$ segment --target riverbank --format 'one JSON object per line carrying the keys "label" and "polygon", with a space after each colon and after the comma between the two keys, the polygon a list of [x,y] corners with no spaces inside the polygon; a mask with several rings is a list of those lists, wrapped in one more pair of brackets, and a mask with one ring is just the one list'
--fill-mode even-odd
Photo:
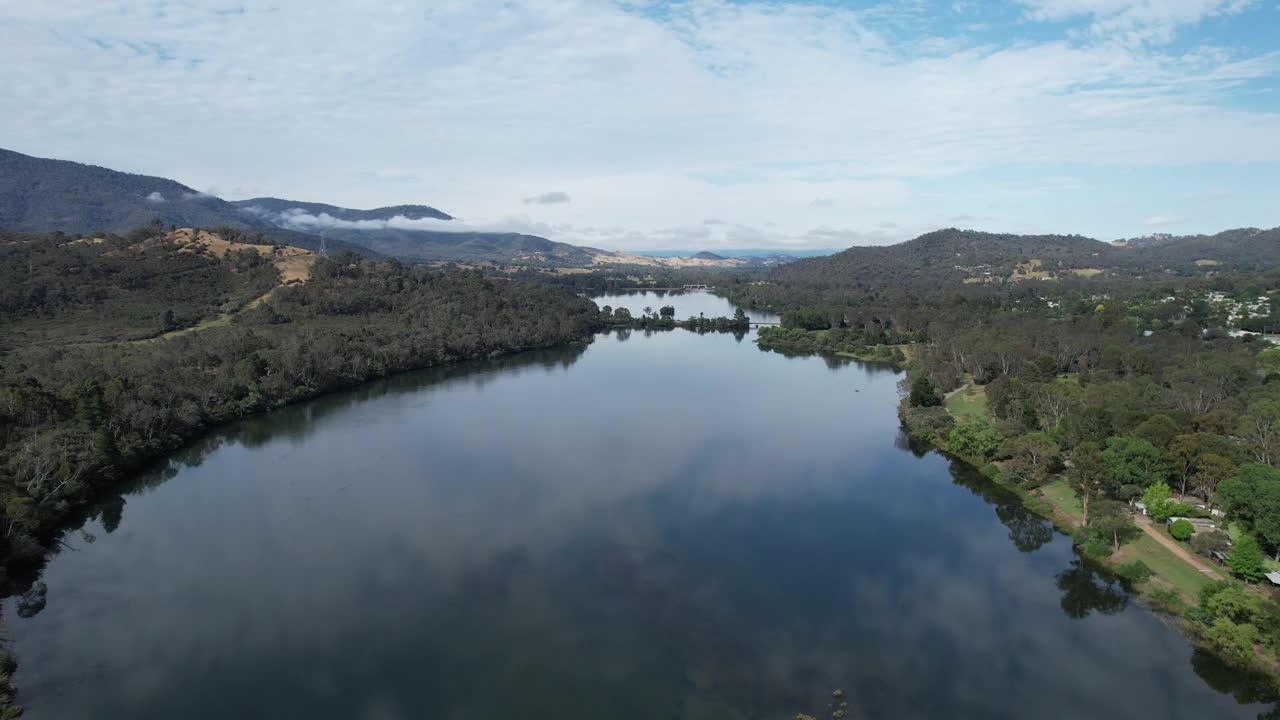
{"label": "riverbank", "polygon": [[[1124,579],[1128,585],[1147,606],[1178,628],[1193,646],[1210,653],[1245,672],[1258,677],[1268,697],[1280,696],[1280,662],[1260,645],[1251,644],[1248,657],[1226,653],[1217,638],[1212,638],[1202,623],[1194,621],[1207,588],[1225,586],[1229,577],[1187,553],[1163,526],[1154,526],[1148,518],[1139,515],[1136,522],[1137,536],[1122,543],[1114,552],[1104,543],[1100,545],[1085,532],[1083,504],[1061,474],[1051,474],[1046,481],[1031,489],[1009,481],[1000,464],[960,453],[949,446],[941,431],[964,422],[986,426],[988,416],[985,398],[972,392],[973,386],[969,382],[947,394],[940,407],[912,408],[907,397],[900,400],[899,416],[907,435],[945,454],[951,462],[963,463],[1019,497],[1028,510],[1052,522],[1057,529],[1071,536],[1082,559]],[[939,423],[938,412],[944,413],[949,423]],[[1254,589],[1260,596],[1267,597],[1265,591]]]}
{"label": "riverbank", "polygon": [[909,360],[910,345],[868,343],[861,334],[847,329],[837,328],[819,331],[784,327],[762,327],[758,333],[757,344],[761,349],[797,353],[826,353],[865,361],[888,362],[900,365]]}

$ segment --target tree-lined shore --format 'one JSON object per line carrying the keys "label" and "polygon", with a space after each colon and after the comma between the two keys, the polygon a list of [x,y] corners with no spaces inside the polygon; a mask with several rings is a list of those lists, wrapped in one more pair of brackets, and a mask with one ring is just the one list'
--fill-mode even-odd
{"label": "tree-lined shore", "polygon": [[[810,352],[858,351],[910,344],[900,417],[908,432],[1020,494],[1028,505],[1072,533],[1082,555],[1123,575],[1155,606],[1177,620],[1193,641],[1245,670],[1280,678],[1280,604],[1263,585],[1263,573],[1280,567],[1280,350],[1246,328],[1267,327],[1280,316],[1280,271],[1111,277],[1065,277],[1051,281],[990,283],[879,281],[871,274],[846,284],[814,260],[808,277],[796,266],[776,273],[771,282],[723,283],[720,291],[735,302],[783,313],[783,327],[761,335],[760,348]],[[1190,563],[1163,545],[1165,541],[1199,559]]]}

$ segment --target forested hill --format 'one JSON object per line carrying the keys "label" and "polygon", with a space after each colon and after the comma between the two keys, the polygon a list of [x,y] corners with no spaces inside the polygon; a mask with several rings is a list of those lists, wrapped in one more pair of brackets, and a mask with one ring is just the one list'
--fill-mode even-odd
{"label": "forested hill", "polygon": [[[156,236],[145,233],[75,240],[59,234],[0,233],[0,440],[0,568],[37,564],[64,520],[150,458],[167,452],[218,423],[400,371],[588,339],[600,321],[595,304],[565,289],[543,284],[485,278],[477,271],[444,271],[342,254],[324,258],[292,248],[233,243],[211,233],[179,229]],[[14,577],[0,569],[0,591]]]}
{"label": "forested hill", "polygon": [[1120,250],[1106,243],[1080,236],[1045,235],[1031,236],[989,233],[949,228],[922,235],[904,243],[887,246],[856,246],[830,256],[803,259],[776,269],[771,273],[776,280],[812,284],[846,285],[851,284],[883,286],[931,283],[947,279],[982,278],[986,272],[1012,271],[1015,265],[1036,259],[1048,265],[1083,268],[1106,262]]}
{"label": "forested hill", "polygon": [[[166,226],[211,228],[224,227],[260,232],[271,240],[313,250],[319,248],[319,238],[272,224],[221,199],[166,178],[133,174],[70,161],[40,158],[0,149],[0,229],[38,232],[59,231],[76,234],[112,232],[123,233],[158,220]],[[369,256],[376,254],[359,246],[336,240],[328,246],[331,251],[351,250]]]}
{"label": "forested hill", "polygon": [[1266,230],[1255,228],[1232,229],[1212,235],[1176,236],[1135,248],[1122,248],[1121,258],[1131,256],[1137,264],[1154,268],[1163,267],[1178,269],[1194,266],[1207,269],[1222,268],[1246,271],[1260,271],[1280,264],[1280,227]]}
{"label": "forested hill", "polygon": [[1280,228],[1231,230],[1210,236],[1171,237],[1156,243],[1112,244],[1077,235],[1027,235],[999,234],[950,228],[929,233],[897,245],[854,247],[830,256],[804,259],[775,269],[770,275],[777,282],[819,286],[909,286],[951,281],[978,283],[1038,279],[1109,272],[1133,273],[1166,272],[1189,274],[1220,271],[1255,271],[1280,265]]}

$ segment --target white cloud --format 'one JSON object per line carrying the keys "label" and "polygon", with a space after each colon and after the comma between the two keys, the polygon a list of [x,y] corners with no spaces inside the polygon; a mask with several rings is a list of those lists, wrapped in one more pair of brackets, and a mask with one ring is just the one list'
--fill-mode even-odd
{"label": "white cloud", "polygon": [[1256,0],[1017,0],[1028,8],[1028,16],[1037,20],[1059,21],[1084,16],[1092,19],[1091,31],[1097,34],[1116,35],[1135,41],[1170,41],[1179,26],[1195,24],[1208,17],[1237,14],[1257,5]]}
{"label": "white cloud", "polygon": [[147,195],[145,200],[152,203],[162,203],[166,202],[165,197],[158,191],[154,191]]}
{"label": "white cloud", "polygon": [[525,198],[525,204],[561,204],[571,202],[571,198],[567,193],[560,191],[551,191],[536,196]]}
{"label": "white cloud", "polygon": [[[768,242],[811,242],[828,227],[852,237],[903,239],[937,219],[962,214],[994,218],[988,230],[1049,224],[1045,229],[1123,235],[1133,222],[1127,214],[1068,213],[1065,198],[1102,207],[1109,196],[1082,183],[1031,196],[1023,189],[1086,169],[1163,172],[1198,163],[1251,166],[1280,163],[1280,114],[1234,102],[1243,83],[1277,77],[1280,51],[1262,53],[1195,43],[1180,51],[1145,43],[1113,42],[1110,33],[1164,33],[1237,10],[1239,2],[1212,1],[1029,0],[1022,6],[1037,19],[1085,18],[1098,28],[1088,37],[973,42],[918,29],[923,16],[916,4],[862,12],[822,4],[689,0],[652,13],[653,2],[624,7],[602,0],[447,0],[366,7],[313,0],[280,0],[267,8],[208,0],[151,3],[68,0],[60,3],[9,3],[0,12],[0,105],[24,110],[0,115],[0,137],[15,150],[171,177],[198,187],[253,185],[260,193],[358,207],[423,202],[460,216],[544,228],[552,239],[653,247],[704,229],[703,218],[724,218],[737,238]],[[573,203],[537,204],[537,223],[523,220],[530,188],[573,187]],[[1021,167],[1034,181],[991,182],[984,174]],[[1280,201],[1254,193],[1255,213]],[[813,212],[814,198],[832,198],[832,206]],[[888,220],[898,227],[892,235],[876,228]],[[1233,224],[1266,223],[1250,215]]]}
{"label": "white cloud", "polygon": [[1162,215],[1154,215],[1143,219],[1142,224],[1150,227],[1171,225],[1180,222],[1180,218]]}

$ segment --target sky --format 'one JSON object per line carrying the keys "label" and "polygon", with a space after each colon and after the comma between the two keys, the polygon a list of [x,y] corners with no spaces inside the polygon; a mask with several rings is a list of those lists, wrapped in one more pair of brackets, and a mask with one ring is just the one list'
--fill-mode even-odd
{"label": "sky", "polygon": [[1183,234],[1280,223],[1280,0],[910,0],[902,2],[707,0],[436,0],[389,2],[174,0],[0,0],[0,148],[170,178],[229,199],[269,196],[363,208],[406,203],[429,204],[457,217],[454,228],[513,230],[606,249],[810,248],[892,243],[950,225],[990,231],[1076,233],[1107,240],[1159,232]]}

